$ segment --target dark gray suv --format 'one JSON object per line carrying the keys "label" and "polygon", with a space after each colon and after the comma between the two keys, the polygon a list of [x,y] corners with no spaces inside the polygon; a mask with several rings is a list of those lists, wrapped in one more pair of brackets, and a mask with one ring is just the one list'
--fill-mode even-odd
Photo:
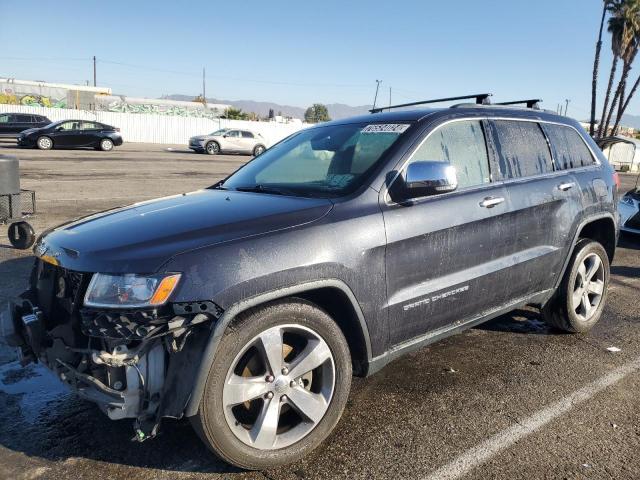
{"label": "dark gray suv", "polygon": [[38,242],[30,289],[10,305],[1,322],[5,338],[22,351],[23,361],[42,361],[83,397],[97,403],[111,419],[132,418],[140,441],[156,434],[161,419],[188,417],[204,442],[225,461],[253,470],[296,461],[319,445],[335,427],[347,401],[352,375],[367,376],[405,353],[525,305],[539,306],[549,324],[567,332],[586,332],[599,320],[604,306],[618,232],[617,177],[598,148],[575,121],[536,109],[465,103],[451,108],[388,112],[326,123],[301,131],[280,142],[223,181],[205,190],[132,205],[84,218],[44,233]]}

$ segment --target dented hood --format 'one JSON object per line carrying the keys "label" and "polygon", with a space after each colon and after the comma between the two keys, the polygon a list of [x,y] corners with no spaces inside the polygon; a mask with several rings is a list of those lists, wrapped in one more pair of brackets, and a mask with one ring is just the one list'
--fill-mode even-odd
{"label": "dented hood", "polygon": [[318,219],[330,211],[332,204],[329,200],[293,197],[256,193],[218,190],[209,189],[135,204],[86,217],[58,227],[43,234],[33,249],[36,254],[71,270],[87,272],[122,273],[154,273],[173,256],[194,249],[295,227]]}

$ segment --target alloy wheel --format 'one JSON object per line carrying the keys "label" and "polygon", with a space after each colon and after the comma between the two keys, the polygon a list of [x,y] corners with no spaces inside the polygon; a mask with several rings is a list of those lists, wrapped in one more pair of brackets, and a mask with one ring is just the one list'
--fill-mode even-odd
{"label": "alloy wheel", "polygon": [[580,264],[576,275],[573,292],[571,296],[572,309],[581,320],[586,321],[590,319],[597,311],[601,301],[605,285],[605,272],[603,262],[597,254],[591,253],[584,258]]}
{"label": "alloy wheel", "polygon": [[229,428],[240,441],[256,449],[271,450],[286,447],[299,441],[313,430],[323,418],[329,407],[335,388],[335,363],[329,346],[316,332],[300,325],[290,324],[269,328],[252,339],[235,358],[227,374],[223,391],[224,415]]}
{"label": "alloy wheel", "polygon": [[47,137],[43,137],[39,139],[38,140],[38,146],[42,149],[47,150],[51,148],[52,146],[52,140]]}

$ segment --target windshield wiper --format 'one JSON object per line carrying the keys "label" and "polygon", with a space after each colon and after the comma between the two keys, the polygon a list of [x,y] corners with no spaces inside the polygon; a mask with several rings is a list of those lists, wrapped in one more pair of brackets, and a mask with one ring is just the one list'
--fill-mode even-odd
{"label": "windshield wiper", "polygon": [[243,192],[263,193],[268,194],[283,195],[287,195],[288,193],[282,190],[276,188],[270,187],[266,187],[261,184],[257,184],[250,186],[243,186],[235,187],[235,190]]}
{"label": "windshield wiper", "polygon": [[227,190],[229,189],[226,187],[224,187],[224,181],[219,181],[219,182],[209,187],[206,188],[210,189]]}

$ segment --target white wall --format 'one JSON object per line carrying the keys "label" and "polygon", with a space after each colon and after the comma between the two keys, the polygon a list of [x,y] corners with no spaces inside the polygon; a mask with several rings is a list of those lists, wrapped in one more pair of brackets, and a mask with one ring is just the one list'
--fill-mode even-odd
{"label": "white wall", "polygon": [[191,136],[210,133],[220,128],[239,128],[251,130],[261,134],[270,145],[307,126],[294,123],[287,124],[271,122],[260,122],[218,119],[214,120],[202,118],[144,114],[121,113],[40,107],[0,104],[0,113],[14,112],[19,113],[30,113],[44,115],[53,121],[69,119],[76,119],[93,120],[120,128],[121,133],[125,142],[138,142],[168,144],[186,144]]}

